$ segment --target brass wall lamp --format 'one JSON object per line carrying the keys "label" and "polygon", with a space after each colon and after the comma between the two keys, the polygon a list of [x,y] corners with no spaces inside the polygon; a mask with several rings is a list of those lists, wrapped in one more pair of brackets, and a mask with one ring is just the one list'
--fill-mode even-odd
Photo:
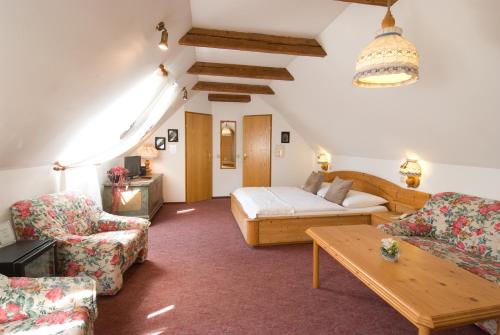
{"label": "brass wall lamp", "polygon": [[168,50],[168,32],[163,21],[159,23],[158,23],[156,27],[156,30],[161,32],[161,39],[158,45],[158,47],[162,50]]}
{"label": "brass wall lamp", "polygon": [[166,68],[163,64],[160,64],[159,66],[159,70],[160,70],[162,75],[166,77],[168,77],[168,73],[169,74],[167,69]]}

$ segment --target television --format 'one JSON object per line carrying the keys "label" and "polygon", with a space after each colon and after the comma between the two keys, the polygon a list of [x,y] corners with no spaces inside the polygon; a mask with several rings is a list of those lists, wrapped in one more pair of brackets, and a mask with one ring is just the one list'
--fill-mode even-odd
{"label": "television", "polygon": [[125,157],[124,162],[125,168],[129,171],[128,173],[128,177],[133,177],[141,175],[141,156],[127,156],[129,157]]}

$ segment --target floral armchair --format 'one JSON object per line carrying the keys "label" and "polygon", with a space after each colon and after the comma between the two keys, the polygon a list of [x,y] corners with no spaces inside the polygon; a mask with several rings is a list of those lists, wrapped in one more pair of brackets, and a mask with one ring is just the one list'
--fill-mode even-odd
{"label": "floral armchair", "polygon": [[81,335],[88,335],[93,334],[93,324],[97,316],[96,299],[96,284],[94,280],[88,277],[61,278],[55,277],[42,278],[8,277],[0,275],[0,334],[32,333],[36,334]]}
{"label": "floral armchair", "polygon": [[[448,192],[433,195],[424,207],[407,218],[393,224],[380,225],[379,228],[390,234],[399,236],[406,241],[437,256],[451,261],[463,268],[490,281],[500,284],[500,201],[491,200],[457,193]],[[488,321],[477,325],[491,334],[495,334],[496,321]]]}
{"label": "floral armchair", "polygon": [[75,193],[58,193],[41,196],[31,200],[20,201],[11,206],[11,213],[17,236],[21,239],[39,239],[50,238],[57,241],[58,275],[73,276],[86,275],[97,280],[97,293],[103,295],[114,295],[121,289],[123,282],[123,273],[135,262],[142,262],[146,259],[148,250],[148,229],[151,222],[140,218],[116,216],[101,211],[90,198],[84,195]]}

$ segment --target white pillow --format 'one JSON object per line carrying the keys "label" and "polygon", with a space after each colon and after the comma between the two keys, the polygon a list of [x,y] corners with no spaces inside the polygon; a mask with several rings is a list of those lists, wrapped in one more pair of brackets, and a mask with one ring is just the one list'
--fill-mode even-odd
{"label": "white pillow", "polygon": [[332,183],[323,182],[320,188],[316,194],[321,197],[324,198],[331,184]]}
{"label": "white pillow", "polygon": [[381,205],[388,203],[386,199],[375,195],[363,192],[353,190],[349,190],[347,195],[342,204],[343,207],[350,208],[360,208],[371,207]]}

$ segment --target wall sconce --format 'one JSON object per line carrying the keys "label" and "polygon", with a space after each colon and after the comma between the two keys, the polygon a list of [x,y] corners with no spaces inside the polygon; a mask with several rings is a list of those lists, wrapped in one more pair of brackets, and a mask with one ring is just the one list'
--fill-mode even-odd
{"label": "wall sconce", "polygon": [[325,153],[320,153],[317,157],[317,162],[320,166],[321,169],[326,172],[327,171],[328,171],[329,166],[329,162],[328,155]]}
{"label": "wall sconce", "polygon": [[157,23],[156,30],[161,31],[161,39],[158,45],[161,50],[168,50],[168,33],[165,27],[164,22]]}
{"label": "wall sconce", "polygon": [[168,77],[168,72],[166,68],[163,64],[160,64],[159,66],[159,70],[160,70],[162,75],[166,77]]}
{"label": "wall sconce", "polygon": [[421,167],[416,159],[409,159],[407,158],[405,162],[400,166],[400,173],[402,176],[406,176],[406,183],[409,188],[417,188],[420,184],[420,178],[422,174],[421,171]]}
{"label": "wall sconce", "polygon": [[182,90],[183,95],[182,97],[184,101],[187,101],[188,99],[188,93],[186,87],[183,87]]}

